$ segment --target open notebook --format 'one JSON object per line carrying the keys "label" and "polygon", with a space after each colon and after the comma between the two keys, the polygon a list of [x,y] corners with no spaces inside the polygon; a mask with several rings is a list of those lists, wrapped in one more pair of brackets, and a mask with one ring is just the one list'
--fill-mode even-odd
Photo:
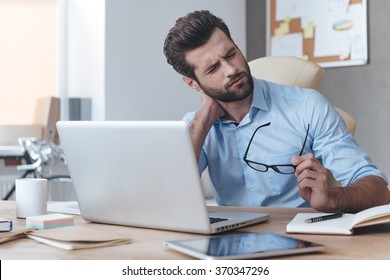
{"label": "open notebook", "polygon": [[359,212],[355,214],[345,213],[341,215],[337,218],[315,222],[307,222],[308,219],[315,219],[319,217],[328,215],[330,213],[298,213],[291,222],[287,224],[286,231],[289,233],[298,233],[321,234],[350,235],[354,235],[354,230],[358,228],[371,226],[379,224],[390,223],[390,204],[370,208]]}

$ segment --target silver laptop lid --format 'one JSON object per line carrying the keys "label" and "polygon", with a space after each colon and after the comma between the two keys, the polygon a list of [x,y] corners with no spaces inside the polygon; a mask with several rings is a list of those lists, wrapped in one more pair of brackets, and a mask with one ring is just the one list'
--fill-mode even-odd
{"label": "silver laptop lid", "polygon": [[96,122],[92,121],[84,122],[61,121],[57,123],[61,143],[63,147],[71,176],[78,200],[82,217],[87,220],[104,223],[203,233],[211,233],[210,225],[199,176],[197,165],[187,124],[181,121],[114,121]]}

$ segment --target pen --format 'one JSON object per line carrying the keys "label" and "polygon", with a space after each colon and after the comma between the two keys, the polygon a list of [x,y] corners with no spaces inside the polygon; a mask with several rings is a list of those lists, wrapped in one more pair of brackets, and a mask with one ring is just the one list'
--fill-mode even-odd
{"label": "pen", "polygon": [[341,213],[337,213],[335,214],[327,215],[323,216],[315,217],[305,220],[305,222],[310,223],[312,223],[322,221],[338,218],[342,217],[343,214]]}

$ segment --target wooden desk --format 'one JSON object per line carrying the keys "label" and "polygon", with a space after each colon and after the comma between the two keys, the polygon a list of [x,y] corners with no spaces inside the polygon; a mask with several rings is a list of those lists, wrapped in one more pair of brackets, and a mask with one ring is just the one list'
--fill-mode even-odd
{"label": "wooden desk", "polygon": [[[22,238],[2,244],[0,244],[0,260],[21,260],[38,259],[42,260],[57,259],[111,259],[122,260],[137,259],[141,260],[154,259],[158,260],[169,259],[192,259],[185,255],[166,248],[163,243],[166,240],[191,238],[199,236],[194,234],[166,231],[98,224],[92,224],[83,220],[80,216],[75,216],[75,224],[82,224],[86,226],[95,226],[109,230],[125,233],[132,237],[133,241],[131,244],[102,248],[68,251],[49,246],[27,238]],[[307,235],[290,235],[295,237],[324,244],[326,247],[325,252],[282,257],[277,258],[280,259],[390,259],[390,223],[361,230],[353,236]],[[270,221],[260,224],[247,227],[240,230],[253,231],[269,231],[284,234],[286,225],[296,213],[314,211],[310,209],[280,208],[236,208],[269,213],[271,217]],[[25,225],[25,220],[15,218],[15,201],[0,201],[0,217],[14,220],[16,224]],[[235,207],[221,207],[230,209]]]}

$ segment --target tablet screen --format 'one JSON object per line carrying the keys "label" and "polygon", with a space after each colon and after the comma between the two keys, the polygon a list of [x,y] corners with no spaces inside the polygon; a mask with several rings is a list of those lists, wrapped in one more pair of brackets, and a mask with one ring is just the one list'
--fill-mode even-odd
{"label": "tablet screen", "polygon": [[205,237],[194,239],[171,241],[167,241],[166,245],[171,248],[201,259],[236,259],[259,258],[292,254],[306,253],[309,252],[320,251],[324,249],[323,245],[286,236],[270,232],[241,232],[237,233]]}

